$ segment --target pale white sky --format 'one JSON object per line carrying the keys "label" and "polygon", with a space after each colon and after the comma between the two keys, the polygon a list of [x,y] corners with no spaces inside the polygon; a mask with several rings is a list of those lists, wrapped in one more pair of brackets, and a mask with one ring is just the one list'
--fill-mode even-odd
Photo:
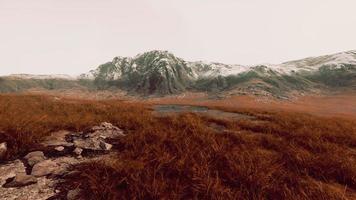
{"label": "pale white sky", "polygon": [[79,74],[95,68],[100,64],[109,61],[116,56],[131,56],[153,49],[169,50],[178,56],[188,60],[203,60],[239,64],[278,63],[294,59],[356,49],[356,0],[0,0],[0,75],[15,73],[50,74],[60,73],[69,74]]}

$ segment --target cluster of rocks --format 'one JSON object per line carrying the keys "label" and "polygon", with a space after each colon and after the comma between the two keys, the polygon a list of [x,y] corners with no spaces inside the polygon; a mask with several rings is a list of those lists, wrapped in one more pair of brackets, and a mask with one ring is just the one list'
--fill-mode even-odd
{"label": "cluster of rocks", "polygon": [[118,137],[125,136],[122,130],[115,126],[109,123],[104,122],[99,125],[101,126],[94,126],[89,130],[85,132],[76,133],[72,133],[67,131],[61,131],[52,133],[50,136],[46,137],[42,145],[48,147],[53,147],[57,152],[61,152],[66,150],[73,150],[72,152],[78,156],[81,156],[82,152],[86,150],[87,151],[108,151],[112,149],[112,145],[106,142],[107,139],[113,139]]}
{"label": "cluster of rocks", "polygon": [[[42,199],[46,199],[53,196],[58,192],[54,189],[54,185],[59,181],[58,178],[69,173],[72,165],[90,161],[94,159],[99,159],[111,150],[113,145],[106,142],[106,140],[124,136],[123,131],[109,123],[103,122],[100,126],[96,126],[85,132],[76,133],[72,133],[68,131],[63,131],[55,132],[45,138],[41,144],[53,153],[45,153],[41,151],[36,151],[28,153],[23,159],[10,162],[4,165],[0,166],[0,199],[25,199],[29,200],[34,199],[38,200]],[[102,154],[95,154],[95,156],[90,158],[82,155],[83,151],[91,151],[102,152]],[[78,193],[78,189],[68,192],[67,198],[70,199]],[[0,155],[2,152],[3,145],[6,153],[6,145],[0,144]]]}

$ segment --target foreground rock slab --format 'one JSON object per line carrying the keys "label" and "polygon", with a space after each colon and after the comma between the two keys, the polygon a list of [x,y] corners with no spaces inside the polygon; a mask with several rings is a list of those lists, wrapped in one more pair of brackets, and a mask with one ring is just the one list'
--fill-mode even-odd
{"label": "foreground rock slab", "polygon": [[[15,181],[24,181],[28,183],[33,182],[30,180],[35,180],[26,176],[26,170],[24,164],[19,160],[14,161],[10,162],[0,166],[0,199],[3,200],[43,200],[47,199],[55,194],[54,189],[53,191],[54,180],[51,180],[44,177],[42,178],[36,179],[36,183],[30,185],[18,187],[13,187],[9,188],[4,186],[7,180],[13,177]],[[20,177],[23,175],[24,177]],[[16,179],[17,176],[17,180]]]}
{"label": "foreground rock slab", "polygon": [[37,183],[30,185],[22,187],[10,188],[0,187],[0,199],[3,200],[45,200],[55,195],[56,194],[54,189],[55,181],[56,180],[49,179],[45,177],[42,177],[37,179]]}
{"label": "foreground rock slab", "polygon": [[[104,122],[86,132],[73,133],[68,131],[60,131],[53,133],[42,141],[42,145],[53,151],[52,153],[46,152],[46,157],[42,151],[36,151],[28,153],[22,160],[17,160],[0,165],[0,199],[9,200],[44,200],[56,195],[55,185],[60,183],[63,177],[79,173],[71,170],[74,165],[87,162],[103,160],[116,155],[113,149],[113,145],[106,142],[105,140],[125,136],[122,130],[112,124]],[[80,189],[78,188],[68,192],[67,199],[78,199]],[[100,152],[94,156],[82,155],[83,150],[89,152],[92,150]],[[6,142],[3,146],[5,147],[5,154],[7,149]],[[0,145],[0,154],[1,150],[2,142]]]}
{"label": "foreground rock slab", "polygon": [[58,166],[57,163],[51,160],[45,160],[43,161],[38,163],[33,166],[32,170],[31,175],[38,177],[49,175],[55,172]]}
{"label": "foreground rock slab", "polygon": [[24,173],[18,173],[15,178],[10,182],[4,185],[4,187],[21,187],[29,185],[36,183],[37,183],[37,179],[34,176],[28,175]]}
{"label": "foreground rock slab", "polygon": [[26,174],[26,170],[24,165],[20,160],[16,160],[11,162],[10,162],[4,165],[0,166],[0,184],[1,186],[5,184],[7,179],[11,178],[16,176],[16,174]]}

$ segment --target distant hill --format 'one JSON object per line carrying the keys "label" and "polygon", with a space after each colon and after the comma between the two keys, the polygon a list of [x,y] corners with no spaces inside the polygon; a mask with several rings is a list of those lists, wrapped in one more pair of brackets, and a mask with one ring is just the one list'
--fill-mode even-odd
{"label": "distant hill", "polygon": [[7,76],[0,77],[0,93],[4,93],[21,92],[30,89],[36,89],[55,90],[78,89],[91,89],[95,88],[92,81],[82,80],[77,79],[55,78],[52,76],[47,77],[41,76],[40,77],[36,76],[24,76],[26,77],[15,75]]}
{"label": "distant hill", "polygon": [[116,57],[111,61],[103,64],[95,69],[76,77],[72,77],[64,75],[34,75],[22,74],[0,77],[0,92],[14,92],[34,88],[39,88],[51,90],[78,88],[96,90],[113,90],[118,89],[125,90],[132,95],[149,96],[153,95],[157,96],[177,94],[187,91],[200,91],[216,94],[228,93],[262,95],[280,97],[287,96],[292,92],[304,93],[316,90],[334,89],[332,90],[345,89],[356,90],[356,51],[350,51],[317,57],[312,57],[283,63],[275,65],[258,65],[254,66],[232,65],[199,61],[195,62],[186,61],[167,51],[161,51],[155,50],[132,57]]}

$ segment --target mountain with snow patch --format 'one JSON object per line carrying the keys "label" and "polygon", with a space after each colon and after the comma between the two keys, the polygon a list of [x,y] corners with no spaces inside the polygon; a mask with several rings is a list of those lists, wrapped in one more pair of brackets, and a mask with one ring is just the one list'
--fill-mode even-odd
{"label": "mountain with snow patch", "polygon": [[233,65],[218,63],[213,63],[199,61],[195,62],[186,61],[173,55],[173,54],[167,51],[150,51],[136,56],[132,58],[128,57],[116,57],[112,61],[101,65],[96,69],[81,75],[81,79],[90,79],[94,81],[98,88],[102,89],[115,88],[121,88],[135,94],[148,95],[165,95],[174,94],[186,91],[198,91],[213,92],[236,91],[240,94],[251,94],[284,95],[289,92],[296,91],[306,92],[315,89],[320,89],[334,87],[348,87],[355,88],[356,51],[349,51],[326,56],[314,57],[293,61],[275,65],[259,65],[255,66]]}
{"label": "mountain with snow patch", "polygon": [[51,90],[81,89],[90,90],[110,90],[114,91],[118,89],[127,91],[130,95],[149,96],[157,96],[177,94],[187,91],[198,92],[206,92],[212,94],[238,94],[259,95],[281,97],[285,97],[292,93],[306,93],[316,91],[339,90],[344,89],[356,91],[356,51],[348,51],[335,54],[308,58],[277,64],[253,65],[249,66],[241,65],[232,65],[220,63],[199,61],[191,62],[178,57],[167,51],[154,50],[132,57],[116,57],[111,61],[107,62],[92,70],[77,77],[73,77],[65,75],[40,75],[18,74],[0,77],[0,92],[13,92],[36,88]]}

